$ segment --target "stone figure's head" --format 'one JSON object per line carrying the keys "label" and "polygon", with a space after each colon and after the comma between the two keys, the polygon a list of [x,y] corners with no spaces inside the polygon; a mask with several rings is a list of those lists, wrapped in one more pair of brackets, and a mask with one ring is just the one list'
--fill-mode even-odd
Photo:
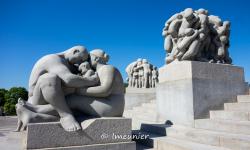
{"label": "stone figure's head", "polygon": [[222,25],[222,21],[218,16],[210,15],[209,18],[209,23],[211,24],[216,28]]}
{"label": "stone figure's head", "polygon": [[201,8],[196,11],[199,15],[200,14],[208,15],[208,10]]}
{"label": "stone figure's head", "polygon": [[88,59],[88,53],[87,49],[83,46],[75,46],[69,49],[65,52],[65,57],[68,61],[71,64],[75,64],[73,65],[78,64],[78,65],[80,64]]}
{"label": "stone figure's head", "polygon": [[147,59],[143,59],[142,62],[144,64],[148,64],[148,63]]}
{"label": "stone figure's head", "polygon": [[195,19],[194,12],[192,8],[186,8],[183,12],[183,17],[189,22],[191,22]]}
{"label": "stone figure's head", "polygon": [[228,29],[229,29],[231,24],[230,25],[230,21],[225,21],[223,22],[223,26],[224,26]]}
{"label": "stone figure's head", "polygon": [[86,62],[81,63],[79,67],[78,68],[79,71],[83,74],[84,74],[89,70],[91,69],[89,62],[85,61]]}
{"label": "stone figure's head", "polygon": [[157,70],[157,67],[155,66],[153,66],[153,70]]}
{"label": "stone figure's head", "polygon": [[91,51],[90,54],[90,60],[92,67],[96,68],[97,64],[106,64],[109,60],[109,55],[102,50],[100,49],[95,49]]}
{"label": "stone figure's head", "polygon": [[137,61],[137,66],[141,65],[142,63],[143,58],[142,60],[142,58],[138,58]]}

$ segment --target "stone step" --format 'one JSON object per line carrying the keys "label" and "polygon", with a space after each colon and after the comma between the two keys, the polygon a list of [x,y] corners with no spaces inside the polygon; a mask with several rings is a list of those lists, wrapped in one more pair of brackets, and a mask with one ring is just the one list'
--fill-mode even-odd
{"label": "stone step", "polygon": [[217,119],[228,120],[243,121],[249,121],[250,119],[250,114],[249,112],[233,111],[228,111],[221,110],[217,111],[210,111],[210,119]]}
{"label": "stone step", "polygon": [[135,117],[139,119],[151,121],[157,121],[157,113],[156,112],[154,113],[143,113],[132,111],[126,111],[124,114],[124,116],[128,116],[132,118]]}
{"label": "stone step", "polygon": [[157,105],[153,103],[145,103],[140,106],[146,109],[152,109],[156,110],[157,109]]}
{"label": "stone step", "polygon": [[224,108],[225,110],[236,111],[246,111],[250,112],[250,103],[246,103],[248,102],[244,103],[226,103],[224,104]]}
{"label": "stone step", "polygon": [[185,140],[178,139],[170,137],[166,137],[157,139],[156,138],[157,142],[157,150],[229,150],[231,149],[219,147],[208,145],[197,143]]}
{"label": "stone step", "polygon": [[192,128],[181,126],[173,125],[172,127],[168,128],[167,129],[167,135],[168,137],[172,137],[177,139],[181,139],[200,143],[215,146],[228,148],[232,148],[235,150],[249,150],[250,148],[250,135],[239,134],[235,134],[223,132],[212,131],[200,129]]}
{"label": "stone step", "polygon": [[156,109],[145,108],[143,107],[135,107],[131,110],[143,113],[156,113]]}
{"label": "stone step", "polygon": [[250,95],[238,95],[237,97],[237,101],[241,103],[248,102],[250,103]]}
{"label": "stone step", "polygon": [[195,120],[195,128],[201,129],[205,129],[215,131],[219,131],[232,133],[241,134],[245,134],[250,135],[250,121],[238,121],[226,120],[222,120],[204,119],[197,119],[199,120]]}

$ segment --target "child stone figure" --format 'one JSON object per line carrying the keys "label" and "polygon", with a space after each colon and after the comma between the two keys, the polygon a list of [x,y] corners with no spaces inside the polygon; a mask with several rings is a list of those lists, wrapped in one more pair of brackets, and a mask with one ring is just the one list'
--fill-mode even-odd
{"label": "child stone figure", "polygon": [[78,68],[78,69],[80,73],[79,75],[83,76],[81,77],[90,78],[98,78],[97,73],[94,72],[91,68],[89,62],[86,61],[86,62],[81,63],[79,67]]}
{"label": "child stone figure", "polygon": [[[78,74],[78,75],[83,77],[86,78],[90,79],[94,79],[98,78],[98,77],[97,73],[92,70],[90,66],[89,62],[85,61],[86,62],[81,63],[78,68],[79,73]],[[63,91],[64,91],[66,95],[75,93],[76,92],[76,88],[67,87],[63,87]]]}

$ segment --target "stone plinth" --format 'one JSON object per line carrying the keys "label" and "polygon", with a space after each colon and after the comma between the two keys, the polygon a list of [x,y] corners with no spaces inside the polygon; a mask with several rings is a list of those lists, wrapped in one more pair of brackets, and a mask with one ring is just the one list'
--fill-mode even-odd
{"label": "stone plinth", "polygon": [[132,109],[133,107],[141,105],[141,104],[146,102],[150,102],[150,100],[154,100],[156,98],[155,89],[156,88],[128,88],[130,87],[126,88],[125,101],[125,110]]}
{"label": "stone plinth", "polygon": [[219,64],[214,64],[202,62],[188,61],[182,61],[180,62],[174,62],[168,65],[164,66],[159,69],[159,83],[156,89],[157,107],[159,116],[172,121],[175,124],[182,124],[190,126],[194,126],[194,119],[198,119],[205,118],[209,116],[209,110],[222,109],[225,102],[232,102],[236,101],[236,96],[241,95],[247,93],[247,88],[244,78],[244,72],[243,68],[235,66]]}
{"label": "stone plinth", "polygon": [[131,119],[123,118],[113,118],[100,118],[90,119],[86,120],[81,123],[82,129],[81,131],[73,132],[66,132],[61,126],[59,122],[47,123],[43,123],[29,124],[27,129],[25,145],[25,149],[44,149],[48,148],[53,149],[72,149],[91,150],[108,149],[115,150],[124,149],[128,149],[124,147],[128,147],[131,150],[135,150],[135,143],[127,136],[131,136]]}

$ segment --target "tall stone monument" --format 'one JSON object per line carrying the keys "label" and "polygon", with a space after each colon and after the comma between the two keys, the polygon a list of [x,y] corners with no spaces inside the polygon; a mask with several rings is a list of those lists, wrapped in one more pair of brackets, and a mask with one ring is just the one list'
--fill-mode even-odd
{"label": "tall stone monument", "polygon": [[[38,60],[31,73],[29,83],[29,94],[28,103],[21,99],[19,99],[16,109],[18,118],[18,124],[17,131],[26,130],[24,149],[40,149],[44,148],[55,149],[80,149],[84,150],[101,149],[128,149],[135,150],[135,143],[126,136],[131,136],[131,119],[122,118],[124,107],[124,90],[123,80],[119,70],[111,65],[107,64],[110,56],[100,49],[91,50],[90,54],[84,46],[75,46],[61,53],[47,55]],[[120,138],[125,136],[128,138]]]}
{"label": "tall stone monument", "polygon": [[155,89],[156,85],[158,82],[158,71],[157,67],[149,63],[147,59],[138,58],[137,60],[129,64],[126,68],[126,72],[128,76],[127,78],[128,86],[126,89],[125,101],[125,109],[130,109],[135,106],[137,106],[145,102],[147,102],[153,99],[155,99]]}
{"label": "tall stone monument", "polygon": [[246,94],[247,90],[244,75],[244,71],[241,67],[230,65],[232,62],[228,51],[229,45],[230,25],[230,21],[223,21],[217,16],[209,15],[208,11],[204,9],[195,10],[188,8],[183,11],[174,15],[167,21],[163,30],[163,35],[165,39],[164,47],[167,53],[167,56],[165,60],[166,64],[159,69],[159,83],[156,88],[157,106],[159,116],[172,121],[175,124],[181,124],[189,126],[194,126],[194,120],[208,117],[209,113],[209,110],[222,109],[224,102],[234,102],[236,99],[236,95]]}

